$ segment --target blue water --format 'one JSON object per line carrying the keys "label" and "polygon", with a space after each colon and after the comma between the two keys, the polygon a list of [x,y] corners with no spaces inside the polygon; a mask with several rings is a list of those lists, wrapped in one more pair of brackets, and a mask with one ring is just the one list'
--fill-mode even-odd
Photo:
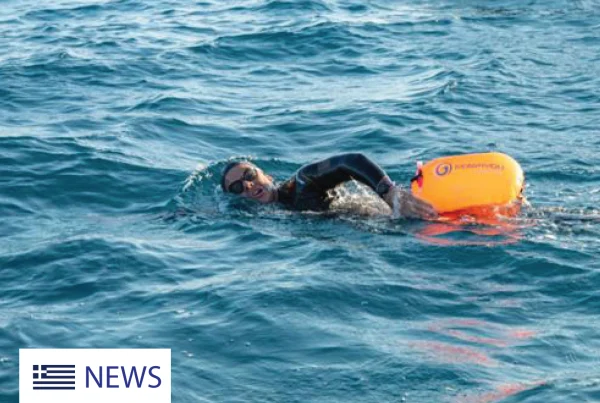
{"label": "blue water", "polygon": [[[595,0],[448,0],[436,1],[340,0],[154,1],[117,0],[3,0],[0,15],[0,402],[18,402],[18,348],[172,348],[173,402],[600,402],[600,212],[600,3]],[[281,181],[305,163],[341,152],[362,151],[383,166],[394,180],[407,184],[416,162],[445,155],[492,150],[508,153],[520,162],[526,173],[528,197],[533,206],[508,230],[472,225],[440,235],[431,235],[432,223],[387,219],[385,208],[365,190],[351,183],[336,214],[302,214],[239,202],[220,193],[217,174],[230,156],[248,156]]]}

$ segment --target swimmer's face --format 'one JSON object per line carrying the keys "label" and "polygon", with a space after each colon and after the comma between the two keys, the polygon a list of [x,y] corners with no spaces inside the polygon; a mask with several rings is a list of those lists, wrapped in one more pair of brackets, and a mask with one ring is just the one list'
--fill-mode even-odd
{"label": "swimmer's face", "polygon": [[224,185],[227,192],[239,195],[243,197],[255,200],[261,203],[269,203],[274,201],[276,197],[276,190],[271,176],[265,174],[262,170],[251,163],[247,162],[241,162],[230,169],[226,174],[224,178]]}

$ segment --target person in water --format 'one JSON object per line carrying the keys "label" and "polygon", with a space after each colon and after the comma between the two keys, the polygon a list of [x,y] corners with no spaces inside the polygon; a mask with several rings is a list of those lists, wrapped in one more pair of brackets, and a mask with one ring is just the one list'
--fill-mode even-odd
{"label": "person in water", "polygon": [[428,219],[437,217],[437,213],[430,204],[415,197],[409,192],[397,186],[381,168],[361,153],[347,153],[330,157],[320,161],[303,166],[289,179],[277,186],[273,182],[273,178],[248,161],[238,161],[229,163],[223,170],[221,180],[221,185],[224,192],[237,195],[263,203],[279,203],[291,209],[302,210],[324,211],[328,209],[333,199],[330,191],[342,183],[354,179],[366,185],[378,194],[390,207],[392,211],[403,217]]}

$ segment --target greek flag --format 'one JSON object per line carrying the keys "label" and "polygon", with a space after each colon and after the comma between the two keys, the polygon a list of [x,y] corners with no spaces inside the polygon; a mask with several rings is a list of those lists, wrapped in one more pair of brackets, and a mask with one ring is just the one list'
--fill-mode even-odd
{"label": "greek flag", "polygon": [[75,390],[75,365],[33,365],[33,390]]}

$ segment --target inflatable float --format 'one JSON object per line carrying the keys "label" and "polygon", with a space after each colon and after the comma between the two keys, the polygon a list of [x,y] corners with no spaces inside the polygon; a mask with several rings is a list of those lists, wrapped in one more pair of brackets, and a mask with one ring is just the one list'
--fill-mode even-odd
{"label": "inflatable float", "polygon": [[523,170],[515,160],[506,154],[492,152],[486,153],[470,154],[438,158],[423,164],[418,162],[416,175],[411,181],[411,190],[413,195],[430,203],[436,210],[442,220],[459,220],[469,216],[480,222],[488,220],[496,221],[499,217],[512,217],[519,212],[523,197],[524,177]]}

